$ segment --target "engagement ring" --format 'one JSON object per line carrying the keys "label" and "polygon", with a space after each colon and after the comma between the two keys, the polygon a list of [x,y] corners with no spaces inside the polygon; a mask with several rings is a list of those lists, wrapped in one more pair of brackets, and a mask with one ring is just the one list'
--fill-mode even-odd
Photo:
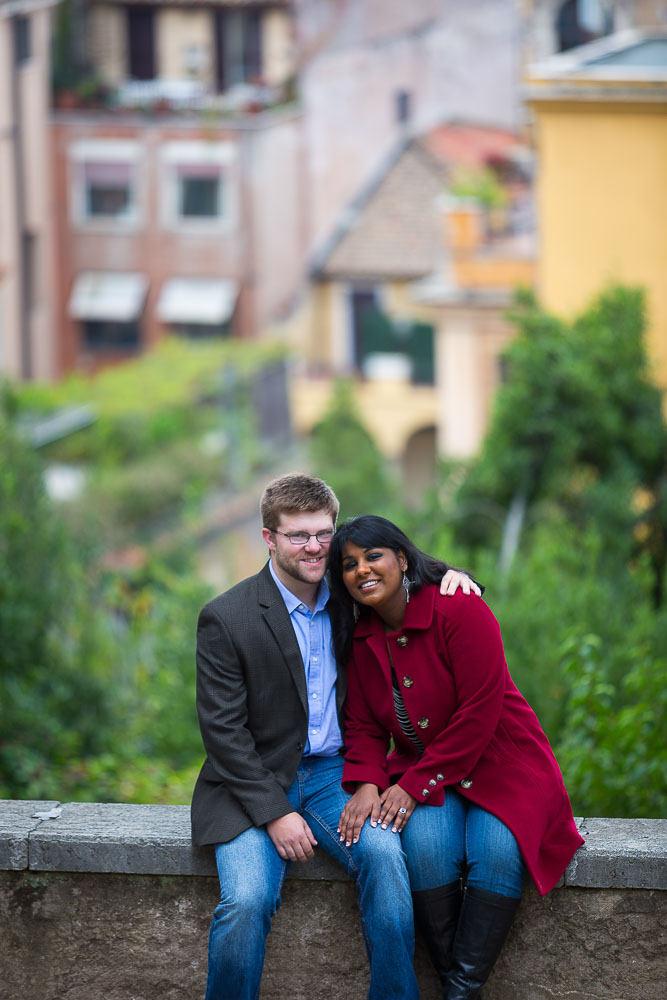
{"label": "engagement ring", "polygon": [[399,809],[399,813],[401,814],[405,814],[407,813],[407,809],[404,807],[400,807]]}

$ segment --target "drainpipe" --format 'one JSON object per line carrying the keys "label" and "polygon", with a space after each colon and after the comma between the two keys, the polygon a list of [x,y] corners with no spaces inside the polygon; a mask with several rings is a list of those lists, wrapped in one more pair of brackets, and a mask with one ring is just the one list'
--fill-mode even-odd
{"label": "drainpipe", "polygon": [[19,331],[21,350],[21,375],[23,380],[31,379],[33,373],[33,364],[29,317],[30,308],[29,293],[30,276],[28,272],[31,263],[29,259],[26,236],[26,217],[25,164],[20,109],[20,88],[17,43],[18,27],[18,17],[14,16],[10,18],[11,28],[11,37],[10,97],[12,120],[10,128],[13,139],[13,146],[16,200],[16,226],[18,273],[20,292]]}

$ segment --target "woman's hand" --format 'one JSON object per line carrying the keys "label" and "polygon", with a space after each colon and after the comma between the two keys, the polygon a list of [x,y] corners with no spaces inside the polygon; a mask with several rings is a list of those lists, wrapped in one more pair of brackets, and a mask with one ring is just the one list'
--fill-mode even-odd
{"label": "woman's hand", "polygon": [[362,783],[348,801],[341,815],[338,828],[341,843],[344,840],[347,847],[358,842],[362,826],[370,815],[372,826],[377,826],[380,814],[380,799],[377,785],[370,783]]}
{"label": "woman's hand", "polygon": [[415,809],[417,802],[412,796],[397,784],[386,789],[380,797],[381,808],[380,813],[380,820],[383,830],[392,824],[392,832],[400,833]]}

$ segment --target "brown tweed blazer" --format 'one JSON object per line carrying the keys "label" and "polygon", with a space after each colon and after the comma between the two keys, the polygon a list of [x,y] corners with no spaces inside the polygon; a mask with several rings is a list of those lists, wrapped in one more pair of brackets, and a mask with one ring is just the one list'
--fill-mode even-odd
{"label": "brown tweed blazer", "polygon": [[[251,826],[260,826],[293,810],[285,794],[293,781],[307,738],[308,709],[305,669],[286,606],[266,564],[260,572],[212,600],[200,613],[197,634],[197,708],[206,757],[195,786],[191,810],[192,836],[195,846],[229,841]],[[345,678],[339,669],[336,697],[340,719],[345,692]]]}

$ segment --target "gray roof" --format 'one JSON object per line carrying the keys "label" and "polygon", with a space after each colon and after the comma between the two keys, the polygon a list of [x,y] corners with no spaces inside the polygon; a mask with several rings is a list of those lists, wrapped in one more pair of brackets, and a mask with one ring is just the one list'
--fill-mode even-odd
{"label": "gray roof", "polygon": [[598,65],[638,67],[667,67],[667,37],[647,38],[634,44],[604,54],[585,61],[585,65],[593,66]]}

